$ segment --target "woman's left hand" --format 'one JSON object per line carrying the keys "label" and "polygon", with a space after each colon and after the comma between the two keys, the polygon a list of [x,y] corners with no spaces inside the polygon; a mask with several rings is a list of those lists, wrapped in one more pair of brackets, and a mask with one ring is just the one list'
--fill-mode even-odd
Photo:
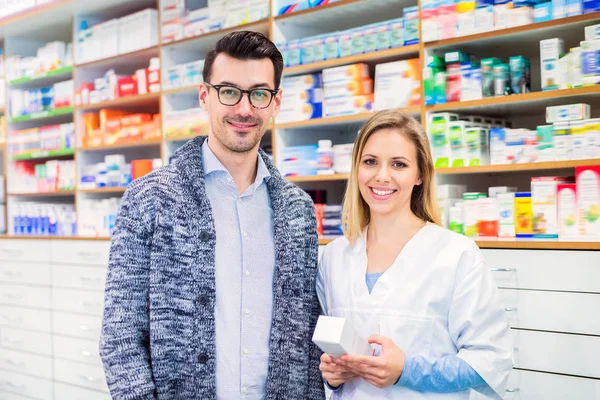
{"label": "woman's left hand", "polygon": [[393,385],[399,380],[404,368],[405,356],[403,351],[389,338],[378,335],[372,335],[367,339],[370,344],[376,343],[382,346],[382,354],[378,356],[346,355],[341,356],[336,362],[338,364],[360,376],[368,382],[379,388],[384,388]]}

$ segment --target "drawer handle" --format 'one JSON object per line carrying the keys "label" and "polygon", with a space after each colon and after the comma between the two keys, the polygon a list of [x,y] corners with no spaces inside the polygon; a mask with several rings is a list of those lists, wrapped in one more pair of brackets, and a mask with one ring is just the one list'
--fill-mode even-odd
{"label": "drawer handle", "polygon": [[5,255],[12,257],[21,257],[23,253],[23,251],[22,250],[8,249],[4,249],[3,251]]}
{"label": "drawer handle", "polygon": [[516,271],[516,269],[514,268],[491,268],[490,271],[495,272],[509,272]]}
{"label": "drawer handle", "polygon": [[101,282],[101,278],[99,277],[95,277],[81,276],[80,279],[83,282],[90,282],[99,283]]}
{"label": "drawer handle", "polygon": [[520,391],[520,389],[518,388],[514,388],[510,389],[506,389],[506,392],[509,393],[515,393]]}
{"label": "drawer handle", "polygon": [[79,301],[79,304],[83,307],[101,307],[102,305],[101,303],[95,302],[89,302],[85,301],[81,300],[83,301]]}
{"label": "drawer handle", "polygon": [[505,310],[507,312],[516,312],[518,309],[515,307],[506,307]]}
{"label": "drawer handle", "polygon": [[21,277],[24,275],[20,272],[8,271],[4,271],[1,273],[5,276],[10,277]]}
{"label": "drawer handle", "polygon": [[4,359],[2,360],[0,360],[1,361],[3,361],[4,364],[11,365],[15,367],[24,367],[25,365],[25,363],[23,362],[15,361],[11,359]]}
{"label": "drawer handle", "polygon": [[25,385],[23,384],[17,384],[13,382],[9,381],[0,381],[4,386],[8,386],[13,388],[21,390],[25,389]]}
{"label": "drawer handle", "polygon": [[85,357],[91,357],[92,355],[92,353],[88,351],[84,351],[86,350],[82,351],[81,350],[81,355]]}
{"label": "drawer handle", "polygon": [[90,252],[80,251],[76,253],[77,257],[79,257],[83,259],[95,260],[101,257],[101,253],[99,252]]}
{"label": "drawer handle", "polygon": [[19,338],[5,337],[2,339],[8,342],[8,343],[15,344],[24,344],[23,339]]}
{"label": "drawer handle", "polygon": [[84,375],[80,375],[80,377],[81,379],[86,381],[90,383],[93,383],[98,381],[98,379],[94,377]]}
{"label": "drawer handle", "polygon": [[22,317],[18,316],[2,315],[0,315],[1,318],[9,322],[21,323],[23,321]]}
{"label": "drawer handle", "polygon": [[19,300],[23,299],[23,295],[19,295],[8,293],[4,293],[2,297],[6,299]]}

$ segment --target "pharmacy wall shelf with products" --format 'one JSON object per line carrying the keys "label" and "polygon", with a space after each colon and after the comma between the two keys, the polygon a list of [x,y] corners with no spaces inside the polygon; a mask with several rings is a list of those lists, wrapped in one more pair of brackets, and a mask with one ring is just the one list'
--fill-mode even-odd
{"label": "pharmacy wall shelf with products", "polygon": [[[483,250],[487,265],[497,280],[518,349],[515,368],[509,381],[507,398],[594,398],[599,389],[600,326],[596,320],[580,317],[598,309],[600,240],[588,237],[589,225],[579,226],[579,218],[598,225],[593,169],[600,167],[598,123],[600,71],[592,56],[598,52],[600,13],[595,2],[461,1],[444,3],[430,0],[242,1],[105,0],[101,2],[21,0],[0,8],[0,34],[3,44],[0,102],[6,100],[6,128],[0,136],[0,175],[9,177],[0,187],[0,222],[10,233],[0,237],[0,397],[15,395],[41,399],[109,399],[97,350],[110,234],[122,195],[129,181],[169,162],[174,152],[190,138],[207,133],[207,115],[198,107],[197,92],[205,55],[223,34],[242,28],[267,33],[284,54],[283,108],[261,144],[288,178],[309,192],[315,200],[324,245],[340,234],[340,205],[348,176],[352,143],[360,125],[379,109],[400,109],[420,119],[431,137],[437,166],[438,195],[446,227],[471,236]],[[538,217],[539,189],[544,193],[561,192],[550,205],[563,232],[543,231],[553,224]],[[520,215],[516,221],[505,216],[507,211]],[[304,161],[298,165],[287,161],[297,156]]]}

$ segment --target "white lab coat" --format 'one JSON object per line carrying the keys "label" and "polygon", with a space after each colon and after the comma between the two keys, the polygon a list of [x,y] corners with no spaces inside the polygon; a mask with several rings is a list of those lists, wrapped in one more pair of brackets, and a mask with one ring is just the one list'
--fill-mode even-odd
{"label": "white lab coat", "polygon": [[[512,368],[512,342],[508,323],[499,301],[497,288],[489,270],[485,267],[481,251],[472,240],[433,224],[427,224],[408,242],[390,268],[379,278],[370,295],[365,280],[367,262],[365,234],[352,248],[346,238],[336,239],[324,249],[319,267],[316,289],[325,315],[347,318],[365,339],[372,334],[379,334],[390,338],[407,354],[424,356],[433,359],[455,353],[473,367],[488,384],[479,390],[488,397],[498,399],[503,397],[509,373]],[[400,399],[404,400],[431,399],[469,399],[470,391],[449,394],[423,393],[396,386],[379,389],[360,378],[346,383],[340,391],[334,393],[332,399]]]}

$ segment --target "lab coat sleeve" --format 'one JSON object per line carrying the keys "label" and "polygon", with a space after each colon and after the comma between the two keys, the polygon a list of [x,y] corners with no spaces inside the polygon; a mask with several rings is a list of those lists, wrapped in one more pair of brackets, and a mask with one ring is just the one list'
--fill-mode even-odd
{"label": "lab coat sleeve", "polygon": [[459,261],[449,311],[449,331],[458,351],[458,355],[475,369],[487,384],[476,388],[480,393],[495,399],[500,399],[504,397],[509,374],[513,366],[513,347],[510,329],[503,309],[500,303],[497,286],[489,270],[485,267],[480,250],[474,244],[472,248],[466,249]]}

